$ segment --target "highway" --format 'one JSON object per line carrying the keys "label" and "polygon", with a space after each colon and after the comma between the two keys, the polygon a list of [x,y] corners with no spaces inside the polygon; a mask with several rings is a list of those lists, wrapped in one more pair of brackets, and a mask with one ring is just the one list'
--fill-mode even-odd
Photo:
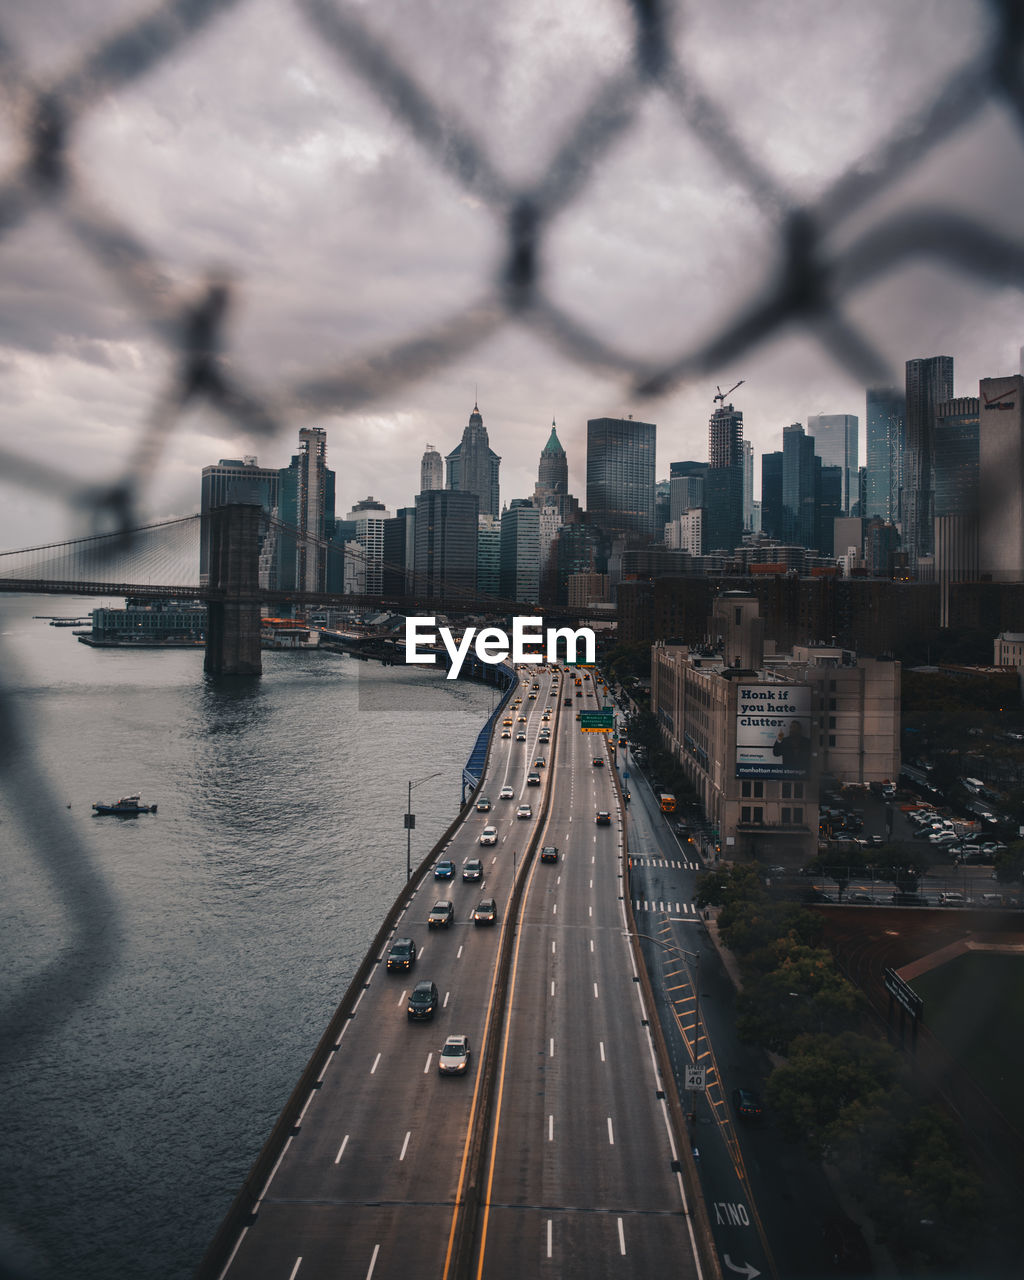
{"label": "highway", "polygon": [[[419,952],[412,973],[388,973],[386,943],[219,1275],[234,1280],[316,1280],[321,1277],[518,1277],[538,1267],[557,1277],[646,1277],[670,1263],[674,1277],[701,1276],[670,1127],[625,927],[620,851],[621,819],[612,767],[591,763],[607,756],[603,734],[580,734],[574,710],[597,705],[592,694],[579,699],[569,677],[555,694],[551,675],[528,667],[508,739],[495,735],[483,787],[493,804],[490,813],[471,811],[442,854],[456,865],[453,881],[425,877],[413,890],[392,936],[414,938]],[[468,1035],[473,1056],[464,1077],[439,1076],[437,1056],[447,1035]],[[440,1006],[432,1021],[413,1022],[405,1014],[410,988],[423,979],[437,984]],[[451,899],[455,909],[451,927],[428,930],[426,918],[437,899]],[[525,860],[533,836],[560,849],[557,863]],[[497,925],[474,925],[472,909],[488,896],[498,900]],[[522,872],[521,927],[513,932],[509,912],[515,870]],[[483,860],[484,880],[464,884],[461,864],[474,856]],[[504,936],[513,956],[506,984],[497,961]],[[480,846],[479,835],[488,823],[498,828],[495,846]],[[539,787],[526,782],[542,756]],[[532,803],[533,817],[515,816],[522,802]],[[598,808],[611,814],[609,825],[596,824]],[[498,799],[503,785],[512,788],[512,799]]]}

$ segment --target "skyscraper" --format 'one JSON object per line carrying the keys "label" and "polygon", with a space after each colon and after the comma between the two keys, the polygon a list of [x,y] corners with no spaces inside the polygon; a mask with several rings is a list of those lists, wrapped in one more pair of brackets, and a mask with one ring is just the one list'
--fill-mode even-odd
{"label": "skyscraper", "polygon": [[709,420],[709,463],[704,485],[704,517],[701,525],[704,554],[714,550],[731,551],[741,544],[744,527],[744,475],[743,414],[732,405],[721,403],[714,410]]}
{"label": "skyscraper", "polygon": [[413,587],[415,556],[415,507],[398,508],[396,516],[385,520],[384,525],[382,591],[388,597],[412,594]]}
{"label": "skyscraper", "polygon": [[[268,516],[278,505],[280,471],[276,468],[259,467],[256,456],[248,456],[241,459],[222,459],[217,465],[204,467],[201,474],[200,567],[200,583],[207,584],[209,577],[209,514],[212,509],[234,501],[244,501],[260,505]],[[277,585],[267,580],[261,569],[261,586]]]}
{"label": "skyscraper", "polygon": [[443,461],[441,455],[434,445],[427,443],[421,462],[420,492],[444,489],[443,468]]}
{"label": "skyscraper", "polygon": [[529,500],[518,499],[502,513],[500,539],[500,584],[502,597],[524,603],[536,603],[540,596],[540,512]]}
{"label": "skyscraper", "polygon": [[581,514],[578,500],[568,492],[568,465],[566,453],[557,436],[556,427],[553,420],[549,437],[540,455],[537,480],[533,496],[533,503],[538,509],[555,508],[560,523],[578,520]]}
{"label": "skyscraper", "polygon": [[563,494],[568,493],[568,470],[567,455],[557,436],[555,420],[552,420],[550,436],[541,453],[539,462],[537,488],[546,495]]}
{"label": "skyscraper", "polygon": [[500,573],[500,557],[501,523],[499,519],[489,515],[481,515],[478,522],[477,561],[477,589],[480,596],[497,598],[501,594]]}
{"label": "skyscraper", "polygon": [[815,525],[810,546],[817,548],[824,557],[836,554],[834,543],[834,523],[841,513],[842,476],[843,468],[836,466],[823,466],[820,458],[815,454],[814,460],[815,476],[815,500],[814,507]]}
{"label": "skyscraper", "polygon": [[816,534],[818,526],[814,439],[806,434],[801,423],[795,423],[783,429],[783,510],[784,538],[786,542],[809,548],[816,546]]}
{"label": "skyscraper", "polygon": [[856,415],[840,414],[819,414],[808,417],[806,432],[813,437],[815,442],[815,452],[821,459],[823,466],[839,466],[842,470],[841,508],[844,514],[848,514],[857,501],[856,483],[858,463],[859,433],[859,423]]}
{"label": "skyscraper", "polygon": [[704,503],[704,480],[708,467],[707,463],[687,462],[670,464],[669,495],[669,521],[677,520],[688,511],[703,507]]}
{"label": "skyscraper", "polygon": [[475,494],[478,498],[480,514],[500,515],[499,474],[501,458],[490,448],[488,436],[478,405],[475,404],[459,445],[447,456],[448,478],[447,489],[456,491]]}
{"label": "skyscraper", "polygon": [[933,456],[935,412],[939,404],[953,398],[953,359],[950,355],[913,359],[906,362],[906,407],[903,476],[903,513],[904,543],[911,569],[916,571],[918,559],[933,553]]}
{"label": "skyscraper", "polygon": [[937,405],[935,413],[933,463],[934,518],[949,516],[977,517],[978,504],[979,456],[979,397],[959,397]]}
{"label": "skyscraper", "polygon": [[335,519],[335,473],[326,466],[326,431],[319,428],[306,428],[299,431],[299,452],[292,457],[290,465],[279,473],[279,516],[282,524],[297,531],[294,535],[284,534],[278,537],[278,587],[317,592],[326,590],[327,574],[327,541],[333,538]]}
{"label": "skyscraper", "polygon": [[383,592],[383,577],[385,534],[386,525],[392,514],[377,500],[369,497],[359,502],[344,518],[355,524],[355,540],[364,550],[363,560],[365,567],[364,594],[378,596]]}
{"label": "skyscraper", "polygon": [[743,476],[743,528],[745,532],[750,532],[753,528],[754,502],[754,453],[753,444],[748,441],[743,441],[741,446],[742,452]]}
{"label": "skyscraper", "polygon": [[782,541],[785,537],[785,525],[783,499],[783,464],[784,456],[782,451],[762,454],[761,479],[761,532],[772,539]]}
{"label": "skyscraper", "polygon": [[980,383],[979,466],[979,571],[996,582],[1024,582],[1024,376],[1013,376],[983,379]]}
{"label": "skyscraper", "polygon": [[656,424],[625,419],[599,418],[588,421],[587,452],[587,511],[590,522],[607,534],[636,534],[652,538],[655,526],[655,464]]}
{"label": "skyscraper", "polygon": [[432,598],[475,596],[477,583],[478,525],[478,499],[476,494],[447,490],[433,490],[417,495],[415,522],[415,576],[414,587],[416,594]]}
{"label": "skyscraper", "polygon": [[902,468],[904,444],[906,398],[904,391],[893,388],[873,388],[866,391],[866,427],[867,481],[866,511],[861,514],[871,518],[877,516],[890,524],[900,519],[900,493],[902,486]]}

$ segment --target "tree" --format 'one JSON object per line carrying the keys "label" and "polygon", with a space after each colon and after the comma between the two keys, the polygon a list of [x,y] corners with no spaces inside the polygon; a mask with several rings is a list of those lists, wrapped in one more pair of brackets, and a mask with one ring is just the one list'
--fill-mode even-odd
{"label": "tree", "polygon": [[627,733],[630,744],[634,747],[642,747],[648,750],[658,750],[661,746],[661,735],[656,716],[650,710],[637,709],[626,713],[625,720]]}
{"label": "tree", "polygon": [[710,905],[727,906],[739,901],[767,901],[767,893],[754,865],[747,863],[726,867],[720,867],[698,875],[696,901],[699,908]]}
{"label": "tree", "polygon": [[970,1164],[962,1141],[948,1119],[934,1106],[922,1106],[901,1117],[875,1159],[875,1175],[866,1191],[866,1204],[879,1232],[894,1250],[916,1268],[947,1266],[969,1256],[977,1261],[984,1195],[980,1178]]}
{"label": "tree", "polygon": [[859,1018],[863,1002],[856,990],[836,969],[830,952],[790,940],[777,943],[778,965],[746,982],[737,1002],[739,1033],[745,1039],[760,1044],[771,1051],[786,1054],[795,1038],[810,1033],[841,1034]]}
{"label": "tree", "polygon": [[767,1084],[767,1099],[778,1116],[784,1132],[792,1139],[802,1140],[814,1155],[821,1156],[843,1128],[841,1118],[847,1109],[856,1107],[859,1115],[866,1108],[884,1105],[888,1093],[897,1077],[898,1062],[894,1051],[886,1043],[849,1031],[836,1035],[806,1034],[796,1037],[790,1045],[788,1061],[774,1070]]}

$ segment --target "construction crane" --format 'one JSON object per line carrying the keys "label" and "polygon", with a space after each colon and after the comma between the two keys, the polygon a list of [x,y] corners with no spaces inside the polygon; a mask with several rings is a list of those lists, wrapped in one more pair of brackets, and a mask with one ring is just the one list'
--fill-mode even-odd
{"label": "construction crane", "polygon": [[740,386],[743,385],[745,380],[740,380],[726,392],[722,393],[720,386],[717,387],[717,395],[713,397],[713,401],[717,402],[724,407],[724,402],[727,397]]}

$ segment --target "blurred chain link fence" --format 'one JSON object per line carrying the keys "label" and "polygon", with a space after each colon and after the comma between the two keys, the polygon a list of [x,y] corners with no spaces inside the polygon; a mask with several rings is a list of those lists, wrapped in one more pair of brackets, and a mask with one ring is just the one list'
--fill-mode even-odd
{"label": "blurred chain link fence", "polygon": [[[835,249],[835,233],[874,198],[998,99],[1024,135],[1024,9],[1017,0],[987,0],[989,39],[977,56],[955,71],[916,115],[894,122],[886,138],[834,180],[813,204],[802,208],[742,141],[726,112],[702,92],[695,72],[674,53],[670,27],[685,7],[658,0],[623,0],[633,25],[631,57],[597,88],[574,129],[536,179],[517,188],[504,177],[494,155],[454,109],[430,99],[415,75],[362,20],[356,10],[335,0],[293,0],[293,8],[337,64],[339,76],[359,77],[447,177],[487,208],[504,235],[505,250],[495,278],[482,284],[477,301],[409,339],[265,391],[249,387],[232,368],[228,323],[238,285],[215,277],[197,283],[192,297],[176,296],[157,248],[111,212],[74,160],[75,131],[93,108],[181,52],[215,19],[245,14],[244,0],[167,0],[109,36],[53,83],[33,83],[0,27],[0,79],[23,146],[21,158],[0,180],[0,248],[10,232],[45,209],[54,214],[174,361],[174,376],[140,428],[125,473],[104,490],[84,489],[78,476],[3,446],[0,458],[9,478],[84,506],[103,527],[129,529],[136,523],[144,483],[185,411],[203,402],[254,438],[276,433],[289,415],[352,411],[456,359],[512,321],[525,325],[574,362],[623,378],[637,394],[657,394],[727,363],[794,321],[803,322],[832,357],[867,385],[893,380],[886,358],[843,311],[850,294],[916,256],[927,255],[978,278],[1004,284],[1024,282],[1024,240],[1009,239],[968,216],[927,207],[897,209]],[[634,122],[648,95],[663,94],[689,132],[778,228],[775,275],[718,330],[659,364],[646,363],[613,346],[557,305],[546,292],[542,260],[546,233],[565,206],[584,200],[588,182]]]}
{"label": "blurred chain link fence", "polygon": [[[1024,6],[1017,0],[987,0],[977,11],[989,30],[984,48],[950,75],[921,110],[894,123],[880,145],[846,169],[811,205],[801,206],[742,140],[727,112],[702,91],[696,72],[674,52],[671,26],[687,7],[662,0],[622,0],[632,23],[631,55],[598,88],[544,171],[527,185],[512,185],[487,145],[452,108],[432,99],[409,66],[343,0],[292,0],[293,8],[345,77],[359,77],[450,181],[484,206],[504,233],[504,253],[493,279],[482,281],[476,301],[411,338],[265,390],[249,386],[232,367],[229,321],[235,296],[246,284],[213,277],[198,282],[188,297],[169,287],[172,272],[138,230],[117,217],[75,157],[75,133],[92,109],[181,53],[216,19],[243,20],[245,0],[166,0],[100,40],[57,79],[41,84],[30,76],[0,23],[0,84],[21,153],[0,179],[0,254],[12,232],[45,211],[60,222],[171,360],[174,374],[141,423],[123,474],[103,489],[88,485],[58,462],[0,441],[0,464],[8,482],[58,498],[87,514],[94,529],[128,532],[140,522],[144,491],[170,436],[197,403],[212,408],[252,438],[275,435],[297,416],[355,410],[454,361],[510,323],[522,324],[573,362],[622,379],[636,394],[661,394],[698,375],[712,373],[793,322],[802,323],[829,354],[863,383],[880,385],[895,380],[884,356],[844,310],[852,292],[922,254],[986,282],[1024,285],[1024,238],[1010,239],[971,217],[926,206],[897,208],[837,247],[838,232],[873,199],[994,104],[1003,103],[1024,139]],[[551,300],[542,267],[545,236],[564,207],[586,200],[586,186],[652,94],[663,95],[687,130],[770,219],[778,234],[775,273],[718,329],[659,364],[645,362],[610,344]],[[0,688],[0,755],[8,797],[45,876],[63,884],[73,934],[64,951],[0,1009],[0,1058],[24,1057],[116,962],[120,925],[115,901],[55,796],[39,807],[44,777],[34,763],[32,735]],[[49,1014],[45,1023],[32,1015],[45,989]],[[31,811],[17,811],[31,793]]]}

